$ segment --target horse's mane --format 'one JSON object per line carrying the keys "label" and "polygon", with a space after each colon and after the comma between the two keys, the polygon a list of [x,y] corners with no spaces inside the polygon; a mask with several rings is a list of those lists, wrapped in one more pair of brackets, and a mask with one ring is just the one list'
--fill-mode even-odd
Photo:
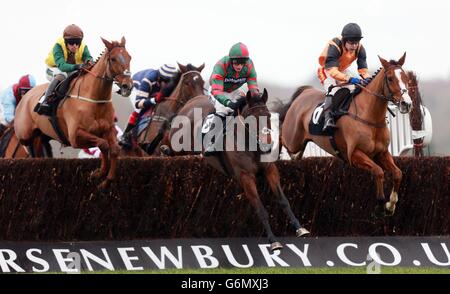
{"label": "horse's mane", "polygon": [[[181,89],[181,86],[180,81],[183,74],[184,73],[178,72],[177,73],[172,79],[168,86],[164,89],[163,90],[163,96],[166,97],[178,97],[180,93]],[[190,71],[198,71],[198,69],[190,63],[186,65],[187,72]]]}

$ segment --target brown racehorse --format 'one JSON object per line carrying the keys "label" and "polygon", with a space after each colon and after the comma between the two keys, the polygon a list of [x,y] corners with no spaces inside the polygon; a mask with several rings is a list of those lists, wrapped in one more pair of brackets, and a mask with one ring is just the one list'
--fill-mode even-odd
{"label": "brown racehorse", "polygon": [[[347,115],[342,116],[337,122],[337,128],[334,134],[335,142],[341,158],[353,166],[370,171],[376,177],[376,197],[378,201],[376,215],[393,215],[398,198],[398,193],[402,177],[402,172],[395,164],[392,156],[388,150],[390,138],[388,128],[385,121],[388,102],[392,102],[398,106],[401,113],[406,113],[410,111],[411,101],[407,91],[408,77],[402,68],[405,60],[406,53],[397,61],[387,61],[379,56],[382,67],[367,86],[360,86],[362,91],[352,101]],[[285,116],[282,128],[282,143],[291,154],[299,154],[300,158],[308,142],[312,141],[331,154],[337,155],[328,136],[314,136],[309,133],[308,125],[315,108],[324,98],[324,92],[308,86],[298,88],[293,96],[291,104]],[[393,189],[390,195],[390,201],[386,202],[383,190],[384,171],[391,171],[393,175]]]}
{"label": "brown racehorse", "polygon": [[99,179],[107,175],[106,179],[100,184],[99,189],[106,189],[115,178],[119,147],[117,143],[115,126],[114,121],[115,113],[112,102],[112,86],[115,81],[120,88],[122,96],[129,96],[133,85],[130,72],[130,62],[131,58],[125,47],[125,37],[119,42],[110,42],[101,38],[106,47],[105,51],[91,69],[84,69],[85,73],[76,78],[71,82],[71,86],[66,98],[59,105],[57,111],[57,119],[62,135],[57,133],[50,122],[49,117],[38,114],[33,110],[46,89],[47,84],[37,86],[29,91],[23,98],[17,106],[14,126],[18,137],[23,145],[31,145],[37,133],[42,133],[65,144],[77,148],[99,147],[102,153],[101,166],[97,171],[93,173],[93,177]]}
{"label": "brown racehorse", "polygon": [[[247,139],[251,137],[259,142],[257,150],[253,151],[236,151],[237,139],[239,137],[236,132],[234,139],[234,146],[231,150],[227,149],[217,155],[205,157],[207,163],[227,176],[232,177],[238,182],[244,191],[244,194],[256,211],[259,219],[263,224],[270,242],[272,251],[283,248],[281,243],[277,242],[269,223],[268,214],[261,201],[257,189],[257,175],[264,175],[280,205],[289,218],[296,231],[297,236],[302,236],[309,233],[306,229],[302,227],[292,211],[289,203],[281,187],[279,173],[277,168],[274,162],[262,162],[261,157],[265,154],[264,150],[260,144],[271,144],[270,127],[270,113],[266,105],[268,96],[265,88],[263,94],[256,97],[251,97],[250,92],[247,93],[246,100],[246,105],[239,114],[236,121],[236,125],[241,124],[241,128],[236,126],[237,130],[243,130],[244,134]],[[180,110],[178,114],[179,117],[188,117],[190,129],[182,131],[191,136],[191,148],[194,148],[196,138],[201,138],[201,133],[203,119],[209,114],[214,111],[214,107],[208,100],[208,96],[202,95],[189,100]],[[245,123],[247,118],[256,118],[257,126],[253,132]],[[182,128],[171,128],[170,137],[171,141]],[[259,124],[259,118],[266,118],[268,121],[265,128]],[[190,153],[185,150],[182,154]],[[201,115],[196,115],[197,110]],[[174,154],[180,154],[175,151]]]}
{"label": "brown racehorse", "polygon": [[176,87],[173,91],[170,96],[166,98],[156,106],[154,113],[147,129],[140,134],[137,141],[149,155],[160,155],[160,148],[156,148],[160,145],[168,146],[169,142],[168,138],[171,120],[177,114],[178,110],[186,104],[186,102],[193,98],[204,94],[204,81],[201,75],[201,72],[205,66],[203,63],[200,67],[196,67],[190,64],[186,65],[178,64],[181,72],[181,77]]}
{"label": "brown racehorse", "polygon": [[14,158],[18,159],[22,158],[37,157],[52,157],[52,150],[50,145],[47,139],[42,136],[37,137],[33,142],[33,146],[25,146],[20,143],[14,131],[14,127],[12,126],[6,129],[4,133],[0,137],[0,158],[10,159]]}

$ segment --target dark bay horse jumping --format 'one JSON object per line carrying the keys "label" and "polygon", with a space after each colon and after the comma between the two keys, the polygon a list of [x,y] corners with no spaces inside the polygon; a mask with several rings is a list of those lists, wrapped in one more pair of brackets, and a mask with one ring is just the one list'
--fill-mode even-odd
{"label": "dark bay horse jumping", "polygon": [[[408,94],[408,77],[402,68],[405,60],[406,53],[397,61],[387,61],[379,56],[382,67],[367,86],[361,86],[361,92],[352,99],[347,115],[342,116],[337,122],[337,128],[334,134],[335,145],[339,153],[336,152],[329,136],[322,136],[310,135],[308,127],[310,120],[317,105],[324,100],[325,93],[321,91],[308,86],[300,87],[293,96],[282,126],[282,143],[291,154],[299,154],[300,159],[308,141],[312,141],[331,154],[338,156],[353,166],[370,171],[376,177],[376,197],[378,201],[376,209],[376,215],[393,215],[398,198],[398,193],[402,177],[402,172],[395,164],[393,158],[388,149],[390,139],[389,132],[386,122],[386,115],[388,102],[392,102],[398,106],[401,113],[409,113],[411,106],[411,99]],[[393,189],[390,195],[390,200],[386,203],[383,189],[384,171],[391,171],[393,175]]]}
{"label": "dark bay horse jumping", "polygon": [[[271,244],[271,250],[277,250],[282,248],[282,244],[277,241],[269,223],[269,219],[268,214],[261,201],[258,193],[257,184],[257,176],[263,174],[272,191],[276,196],[279,204],[287,215],[296,232],[296,236],[302,236],[309,233],[306,229],[302,227],[292,211],[289,203],[281,187],[278,169],[273,161],[262,162],[261,158],[266,152],[267,148],[261,148],[262,144],[271,144],[272,141],[271,136],[270,113],[266,105],[268,95],[265,88],[263,94],[256,97],[251,97],[250,92],[247,93],[246,100],[246,104],[236,119],[236,129],[233,146],[231,150],[227,149],[217,155],[205,157],[207,163],[227,176],[232,177],[239,183],[244,192],[244,194],[256,211],[258,218],[263,224],[269,240]],[[201,138],[202,122],[207,115],[214,112],[214,108],[206,95],[201,95],[190,100],[178,111],[178,116],[188,117],[189,123],[189,129],[186,134],[190,136],[191,148],[194,148],[196,138]],[[258,149],[249,152],[248,145],[244,151],[238,151],[237,146],[238,130],[242,131],[247,139],[251,137],[258,142]],[[257,127],[253,130],[246,125],[247,118],[255,118],[257,123]],[[169,138],[172,140],[181,131],[181,127],[172,127]],[[182,152],[174,152],[174,154],[197,154],[200,152],[190,152],[186,150]],[[264,128],[259,122],[259,118],[266,118],[267,124]],[[196,116],[196,112],[201,112],[201,116]]]}
{"label": "dark bay horse jumping", "polygon": [[101,38],[107,49],[91,69],[84,69],[84,74],[81,74],[71,82],[70,88],[64,100],[59,104],[56,114],[59,131],[55,131],[49,117],[37,114],[34,109],[39,100],[43,95],[48,84],[39,85],[28,92],[19,103],[17,107],[14,126],[21,143],[27,146],[33,144],[33,140],[41,133],[64,144],[77,148],[99,147],[102,153],[101,160],[101,167],[93,173],[93,177],[99,179],[106,175],[106,179],[100,184],[99,189],[107,189],[111,182],[115,180],[119,147],[117,142],[115,125],[114,121],[115,113],[112,102],[112,86],[114,81],[119,86],[122,96],[129,96],[133,86],[130,70],[130,62],[131,58],[125,47],[125,37],[119,42],[110,42]]}
{"label": "dark bay horse jumping", "polygon": [[190,64],[186,65],[178,64],[181,72],[181,77],[176,87],[169,97],[165,98],[162,102],[157,104],[148,127],[140,134],[137,140],[138,144],[142,146],[146,153],[150,155],[161,155],[159,145],[169,146],[168,138],[171,120],[177,114],[178,110],[184,106],[186,102],[193,98],[204,94],[204,81],[201,74],[201,72],[206,64],[196,67]]}

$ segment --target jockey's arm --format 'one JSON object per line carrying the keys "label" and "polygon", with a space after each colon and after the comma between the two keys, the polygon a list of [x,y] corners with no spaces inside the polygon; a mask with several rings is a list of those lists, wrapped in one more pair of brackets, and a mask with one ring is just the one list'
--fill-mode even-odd
{"label": "jockey's arm", "polygon": [[84,50],[82,55],[82,59],[84,63],[89,63],[87,62],[93,63],[93,58],[90,53],[87,44],[84,48]]}
{"label": "jockey's arm", "polygon": [[259,92],[257,81],[257,74],[254,66],[252,61],[250,61],[249,64],[249,75],[247,79],[247,83],[248,89],[253,94],[258,94]]}
{"label": "jockey's arm", "polygon": [[341,55],[340,51],[334,46],[329,46],[328,48],[327,55],[325,61],[325,70],[327,74],[328,75],[334,79],[338,81],[345,82],[347,82],[351,77],[339,71],[339,59]]}
{"label": "jockey's arm", "polygon": [[368,72],[368,68],[366,58],[366,53],[365,48],[361,45],[360,49],[358,53],[357,63],[358,67],[358,71],[361,76],[365,79],[370,77],[369,73]]}
{"label": "jockey's arm", "polygon": [[224,106],[227,106],[230,100],[224,95],[224,77],[225,73],[221,63],[220,64],[220,60],[215,66],[213,70],[213,72],[210,78],[211,90],[211,95]]}

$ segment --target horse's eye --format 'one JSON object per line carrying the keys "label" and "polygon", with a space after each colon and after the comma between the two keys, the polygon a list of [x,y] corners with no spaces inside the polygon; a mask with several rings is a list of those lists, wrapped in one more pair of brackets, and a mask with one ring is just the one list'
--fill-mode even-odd
{"label": "horse's eye", "polygon": [[393,79],[390,77],[387,78],[389,82],[393,82]]}
{"label": "horse's eye", "polygon": [[117,59],[114,57],[110,59],[112,60],[111,61],[115,63],[116,61],[117,63]]}

